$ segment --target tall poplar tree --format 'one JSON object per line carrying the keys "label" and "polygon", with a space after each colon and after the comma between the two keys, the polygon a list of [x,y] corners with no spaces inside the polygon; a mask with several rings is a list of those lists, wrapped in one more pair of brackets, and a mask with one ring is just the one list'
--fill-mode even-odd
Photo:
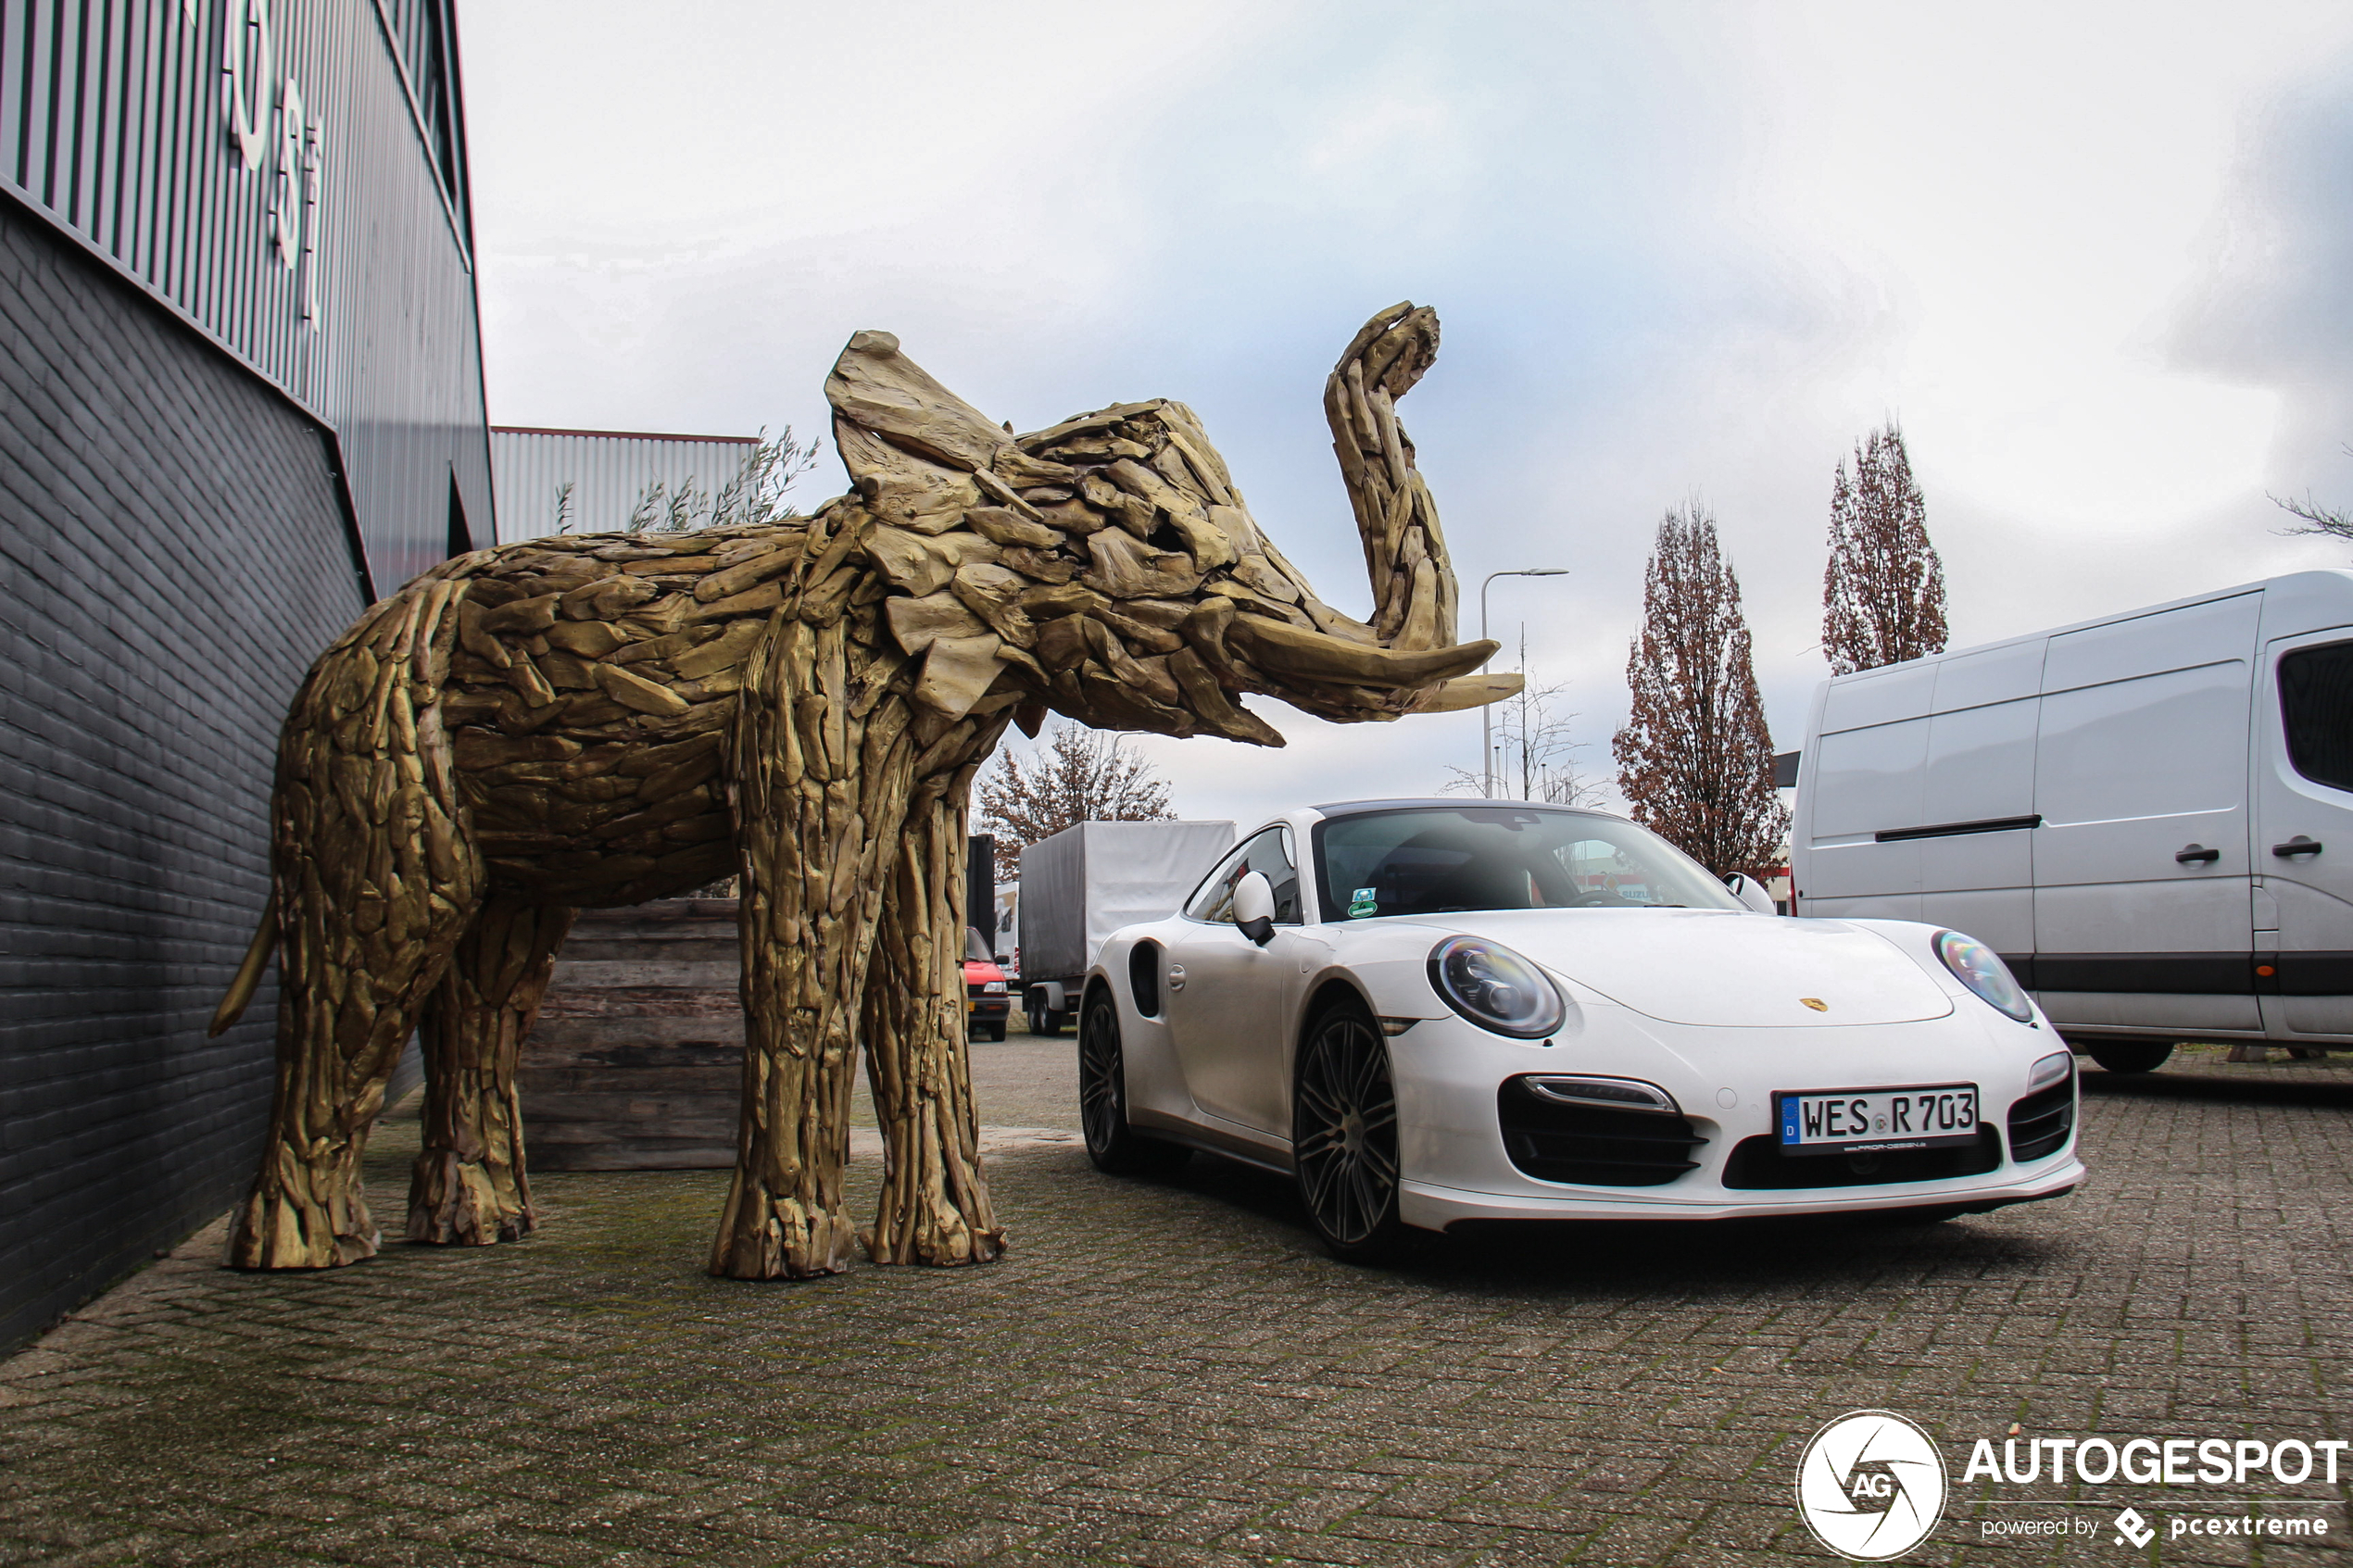
{"label": "tall poplar tree", "polygon": [[1834,673],[1844,674],[1941,652],[1947,644],[1946,600],[1940,559],[1926,533],[1924,497],[1914,481],[1900,427],[1892,422],[1856,445],[1852,480],[1843,458],[1836,470],[1832,498],[1822,646]]}
{"label": "tall poplar tree", "polygon": [[1694,503],[1664,517],[1646,574],[1643,626],[1631,646],[1628,673],[1633,699],[1629,721],[1612,739],[1621,789],[1636,818],[1720,875],[1741,872],[1758,877],[1779,865],[1789,816],[1774,787],[1772,749],[1753,669],[1751,642],[1735,574],[1720,555],[1714,519]]}

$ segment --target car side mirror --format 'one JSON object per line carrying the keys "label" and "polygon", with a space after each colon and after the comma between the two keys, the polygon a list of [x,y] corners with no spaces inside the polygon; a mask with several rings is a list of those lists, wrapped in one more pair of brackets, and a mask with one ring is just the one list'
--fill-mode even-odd
{"label": "car side mirror", "polygon": [[1270,941],[1274,930],[1275,898],[1270,882],[1263,872],[1252,872],[1243,876],[1235,888],[1231,904],[1233,922],[1242,935],[1262,947]]}
{"label": "car side mirror", "polygon": [[1767,914],[1778,914],[1775,901],[1768,890],[1755,881],[1743,873],[1734,872],[1723,879],[1727,887],[1742,904],[1753,911]]}

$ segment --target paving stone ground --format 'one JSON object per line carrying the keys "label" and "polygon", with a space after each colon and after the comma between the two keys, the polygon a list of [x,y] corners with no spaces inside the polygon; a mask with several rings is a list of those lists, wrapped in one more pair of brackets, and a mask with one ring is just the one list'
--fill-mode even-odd
{"label": "paving stone ground", "polygon": [[[1830,1558],[1792,1507],[1795,1455],[1822,1422],[1859,1407],[1899,1411],[1935,1433],[1957,1482],[1943,1524],[1906,1562],[2347,1563],[2348,1486],[2083,1488],[2074,1508],[2031,1510],[2052,1487],[1957,1481],[1974,1438],[2020,1435],[2353,1439],[2353,1062],[2234,1067],[2208,1052],[2136,1081],[2085,1073],[2088,1185],[2073,1198],[1941,1224],[1588,1228],[1506,1244],[1449,1245],[1388,1272],[1342,1266],[1316,1251],[1282,1183],[1209,1160],[1165,1184],[1101,1178],[1075,1147],[1016,1136],[990,1165],[1013,1250],[994,1268],[944,1272],[871,1268],[799,1286],[719,1282],[699,1272],[724,1179],[717,1173],[547,1174],[535,1183],[547,1225],[523,1244],[473,1250],[395,1246],[362,1266],[315,1274],[240,1275],[217,1268],[218,1232],[196,1239],[0,1366],[0,1563],[754,1564],[1710,1564]],[[2322,1546],[2189,1537],[2127,1550],[2107,1526],[2125,1500],[2159,1523],[2257,1492],[2318,1499],[2332,1533]],[[988,1120],[1067,1126],[1069,1040],[976,1047]],[[388,1120],[368,1161],[379,1217],[397,1216],[416,1123]],[[2096,1520],[2096,1536],[2007,1544],[1983,1538],[1986,1520],[2057,1514]]]}

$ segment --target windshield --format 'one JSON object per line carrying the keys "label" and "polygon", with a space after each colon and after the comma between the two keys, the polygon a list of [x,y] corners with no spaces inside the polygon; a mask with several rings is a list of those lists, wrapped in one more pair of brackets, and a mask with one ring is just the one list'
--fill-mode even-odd
{"label": "windshield", "polygon": [[1604,817],[1500,803],[1406,809],[1331,819],[1317,824],[1314,836],[1324,920],[1332,921],[1476,910],[1665,907],[1735,909],[1743,908],[1713,875],[1651,832],[1629,822]]}

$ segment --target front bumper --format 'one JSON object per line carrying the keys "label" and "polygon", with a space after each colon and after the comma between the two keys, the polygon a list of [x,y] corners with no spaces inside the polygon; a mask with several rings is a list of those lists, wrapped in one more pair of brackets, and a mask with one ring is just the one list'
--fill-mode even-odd
{"label": "front bumper", "polygon": [[1581,1187],[1557,1196],[1478,1192],[1408,1178],[1400,1185],[1400,1215],[1407,1224],[1441,1231],[1466,1222],[1613,1220],[1686,1221],[1853,1213],[1936,1208],[1988,1209],[2067,1195],[2082,1180],[2086,1169],[2071,1153],[2040,1162],[2029,1173],[2007,1165],[2002,1173],[1943,1182],[1818,1189],[1801,1192],[1690,1193],[1655,1188],[1613,1193]]}
{"label": "front bumper", "polygon": [[[1402,1134],[1401,1215],[1409,1224],[1441,1230],[1470,1221],[1708,1220],[1934,1209],[1982,1210],[2061,1196],[2084,1179],[2072,1126],[2057,1146],[2024,1161],[2013,1158],[2012,1108],[2031,1096],[2027,1076],[2033,1060],[2066,1049],[2048,1031],[1964,1012],[1928,1022],[1881,1026],[1731,1029],[1671,1025],[1589,999],[1553,1044],[1505,1040],[1457,1019],[1424,1020],[1390,1041]],[[1944,1083],[1972,1082],[1980,1087],[1982,1126],[1999,1152],[1969,1173],[1915,1180],[1793,1185],[1759,1178],[1753,1157],[1744,1166],[1734,1152],[1771,1138],[1774,1092]],[[1642,1185],[1542,1179],[1514,1160],[1499,1111],[1499,1092],[1508,1081],[1533,1073],[1635,1079],[1667,1090],[1698,1145],[1687,1153],[1693,1168]]]}

